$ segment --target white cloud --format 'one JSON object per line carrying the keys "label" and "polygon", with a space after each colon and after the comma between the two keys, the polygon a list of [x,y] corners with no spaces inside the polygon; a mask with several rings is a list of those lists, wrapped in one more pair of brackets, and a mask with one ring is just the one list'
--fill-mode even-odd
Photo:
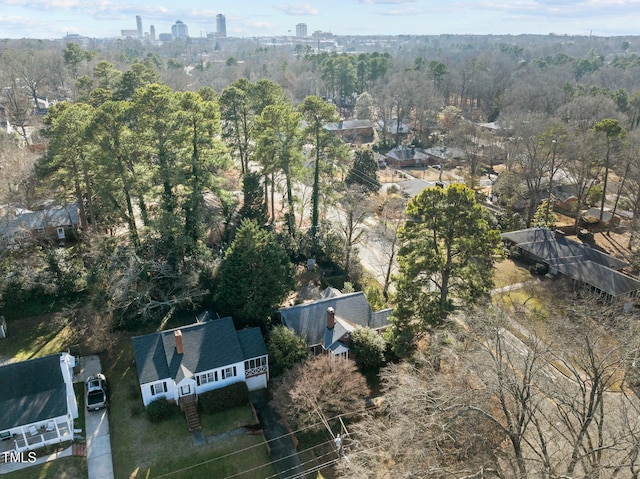
{"label": "white cloud", "polygon": [[310,4],[306,2],[305,3],[287,4],[280,4],[273,7],[278,10],[283,12],[288,15],[319,15],[319,10]]}

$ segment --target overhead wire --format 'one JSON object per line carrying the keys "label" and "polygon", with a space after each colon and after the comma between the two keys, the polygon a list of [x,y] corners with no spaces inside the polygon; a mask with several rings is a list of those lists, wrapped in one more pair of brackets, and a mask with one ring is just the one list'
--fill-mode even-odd
{"label": "overhead wire", "polygon": [[[162,474],[158,476],[154,476],[154,479],[158,479],[171,476],[178,473],[188,470],[232,456],[236,454],[243,453],[256,447],[268,445],[269,443],[320,425],[324,425],[323,421],[319,421],[315,423],[295,430],[271,439],[263,441],[254,445],[235,451],[182,468],[177,470]],[[342,417],[346,417],[352,415],[362,413],[373,407],[366,407],[361,409],[339,414],[327,419],[328,422]]]}

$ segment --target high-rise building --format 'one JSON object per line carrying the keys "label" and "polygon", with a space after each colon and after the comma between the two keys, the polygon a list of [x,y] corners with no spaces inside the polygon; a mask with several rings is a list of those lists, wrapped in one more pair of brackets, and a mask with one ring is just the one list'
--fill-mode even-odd
{"label": "high-rise building", "polygon": [[178,19],[171,29],[173,39],[188,39],[188,26]]}
{"label": "high-rise building", "polygon": [[225,38],[226,36],[226,19],[224,15],[219,13],[216,17],[216,36],[218,37]]}
{"label": "high-rise building", "polygon": [[154,25],[150,25],[150,30],[149,35],[150,41],[155,42],[156,40],[156,36],[155,27]]}
{"label": "high-rise building", "polygon": [[141,16],[137,15],[136,18],[137,30],[138,38],[142,39],[143,37],[143,33]]}
{"label": "high-rise building", "polygon": [[296,36],[299,37],[306,37],[307,35],[307,25],[304,23],[300,23],[296,25]]}

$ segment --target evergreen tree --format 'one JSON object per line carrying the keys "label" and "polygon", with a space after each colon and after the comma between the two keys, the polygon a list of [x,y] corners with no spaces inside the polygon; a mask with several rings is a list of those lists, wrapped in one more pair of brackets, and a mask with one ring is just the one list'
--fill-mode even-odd
{"label": "evergreen tree", "polygon": [[358,150],[356,151],[353,165],[349,172],[345,181],[349,185],[357,184],[362,186],[367,191],[373,193],[379,191],[381,184],[378,178],[378,167],[372,151],[368,149],[364,150]]}
{"label": "evergreen tree", "polygon": [[270,369],[270,374],[272,378],[280,375],[286,371],[291,369],[298,363],[309,356],[309,350],[307,345],[303,339],[297,335],[294,331],[283,325],[279,325],[272,329],[269,336],[268,346]]}
{"label": "evergreen tree", "polygon": [[232,315],[239,325],[260,325],[264,327],[269,316],[294,287],[293,274],[293,267],[284,249],[279,245],[276,237],[272,232],[259,228],[256,222],[251,220],[244,220],[238,230],[235,238],[225,255],[219,272],[220,283],[215,295],[215,300],[223,314]]}
{"label": "evergreen tree", "polygon": [[443,322],[454,307],[453,298],[472,304],[487,296],[493,284],[493,262],[500,254],[500,234],[490,226],[489,213],[477,202],[473,191],[464,185],[454,184],[445,189],[435,188],[425,190],[409,202],[406,212],[408,219],[400,233],[401,247],[398,255],[399,273],[395,279],[396,289],[394,300],[396,307],[393,314],[391,333],[396,353],[402,356],[411,350],[416,336]]}
{"label": "evergreen tree", "polygon": [[377,371],[384,361],[384,352],[386,348],[386,343],[383,337],[371,328],[365,327],[359,327],[352,331],[350,348],[356,363],[362,371],[373,370]]}
{"label": "evergreen tree", "polygon": [[243,178],[243,193],[244,201],[239,213],[241,219],[248,219],[256,221],[260,227],[268,222],[267,211],[267,206],[264,200],[263,189],[261,182],[261,176],[259,172],[248,172]]}

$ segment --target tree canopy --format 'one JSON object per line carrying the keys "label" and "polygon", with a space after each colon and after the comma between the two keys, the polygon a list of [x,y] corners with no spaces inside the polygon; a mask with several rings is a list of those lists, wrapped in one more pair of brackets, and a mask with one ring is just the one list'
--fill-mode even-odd
{"label": "tree canopy", "polygon": [[492,273],[494,260],[500,255],[500,234],[491,226],[489,214],[476,200],[474,191],[458,183],[443,189],[437,188],[426,189],[410,201],[406,210],[408,219],[400,232],[401,247],[398,254],[399,272],[395,278],[396,290],[394,301],[396,307],[392,316],[392,332],[397,353],[403,354],[410,350],[415,335],[442,323],[454,308],[456,300],[463,300],[465,304],[472,304],[487,296],[493,284]]}
{"label": "tree canopy", "polygon": [[279,244],[276,237],[272,232],[259,228],[256,222],[251,220],[244,220],[237,231],[236,236],[226,253],[219,271],[220,283],[215,295],[215,300],[224,314],[232,315],[238,324],[266,326],[269,317],[276,307],[294,287],[292,265],[285,251]]}

